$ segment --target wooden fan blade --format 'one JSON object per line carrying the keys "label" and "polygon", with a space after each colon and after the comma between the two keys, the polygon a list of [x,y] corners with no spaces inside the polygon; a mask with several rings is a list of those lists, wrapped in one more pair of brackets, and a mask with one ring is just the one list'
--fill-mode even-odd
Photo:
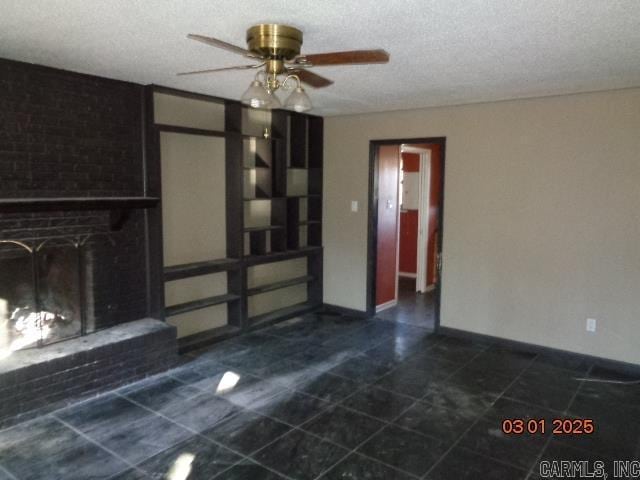
{"label": "wooden fan blade", "polygon": [[288,72],[298,76],[301,82],[305,83],[315,88],[321,88],[326,87],[333,84],[333,81],[305,69],[301,69],[299,70],[293,69]]}
{"label": "wooden fan blade", "polygon": [[257,64],[255,65],[246,65],[227,67],[194,71],[185,72],[177,73],[178,76],[211,73],[233,70],[243,70],[261,68],[265,64]]}
{"label": "wooden fan blade", "polygon": [[198,41],[202,43],[229,51],[235,53],[245,56],[255,58],[262,58],[261,56],[254,53],[246,49],[215,38],[201,35],[193,34],[188,34],[187,38]]}
{"label": "wooden fan blade", "polygon": [[359,50],[351,51],[333,52],[300,56],[295,59],[295,63],[303,64],[308,63],[314,66],[343,65],[348,64],[365,64],[388,63],[390,56],[386,51],[381,49],[375,50]]}

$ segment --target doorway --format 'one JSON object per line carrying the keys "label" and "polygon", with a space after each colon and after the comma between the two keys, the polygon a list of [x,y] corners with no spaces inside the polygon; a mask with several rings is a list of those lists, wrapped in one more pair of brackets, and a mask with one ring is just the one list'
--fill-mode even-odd
{"label": "doorway", "polygon": [[444,189],[444,167],[446,139],[442,137],[428,138],[376,140],[370,142],[370,162],[367,309],[369,315],[435,329],[439,325],[441,270],[442,228]]}

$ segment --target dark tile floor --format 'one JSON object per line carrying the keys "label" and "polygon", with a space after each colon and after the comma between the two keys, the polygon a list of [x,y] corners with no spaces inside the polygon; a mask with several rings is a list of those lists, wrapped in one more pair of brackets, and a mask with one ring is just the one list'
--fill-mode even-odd
{"label": "dark tile floor", "polygon": [[[168,479],[172,480],[227,479],[258,480],[262,479],[441,480],[481,479],[498,480],[538,479],[538,464],[543,460],[566,459],[596,460],[637,459],[640,452],[640,387],[584,382],[579,378],[613,375],[606,369],[563,355],[539,355],[433,334],[425,328],[384,320],[359,320],[333,316],[309,315],[222,343],[186,358],[183,365],[164,374],[4,430],[0,431],[0,479]],[[544,419],[572,417],[592,418],[597,426],[595,435],[506,435],[500,430],[503,418]]]}
{"label": "dark tile floor", "polygon": [[415,279],[404,277],[399,277],[398,288],[398,304],[381,312],[376,316],[381,319],[389,320],[433,329],[435,322],[435,291],[423,293],[417,293],[415,289]]}

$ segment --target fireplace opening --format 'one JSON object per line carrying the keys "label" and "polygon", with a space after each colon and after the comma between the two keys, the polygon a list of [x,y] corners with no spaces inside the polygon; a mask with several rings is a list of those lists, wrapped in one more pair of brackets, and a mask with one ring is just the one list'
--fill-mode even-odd
{"label": "fireplace opening", "polygon": [[42,346],[93,332],[98,328],[100,322],[110,324],[109,315],[112,305],[96,306],[94,289],[98,266],[96,256],[108,254],[115,242],[112,238],[96,238],[100,236],[86,235],[82,237],[47,239],[36,244],[30,244],[15,240],[0,240],[0,359],[8,357],[15,351]]}

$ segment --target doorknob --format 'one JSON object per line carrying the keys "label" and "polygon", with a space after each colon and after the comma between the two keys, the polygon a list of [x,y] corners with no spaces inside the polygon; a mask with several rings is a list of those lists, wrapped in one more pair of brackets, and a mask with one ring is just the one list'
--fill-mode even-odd
{"label": "doorknob", "polygon": [[393,207],[392,201],[389,199],[387,199],[386,204],[386,208],[388,209],[392,209]]}

